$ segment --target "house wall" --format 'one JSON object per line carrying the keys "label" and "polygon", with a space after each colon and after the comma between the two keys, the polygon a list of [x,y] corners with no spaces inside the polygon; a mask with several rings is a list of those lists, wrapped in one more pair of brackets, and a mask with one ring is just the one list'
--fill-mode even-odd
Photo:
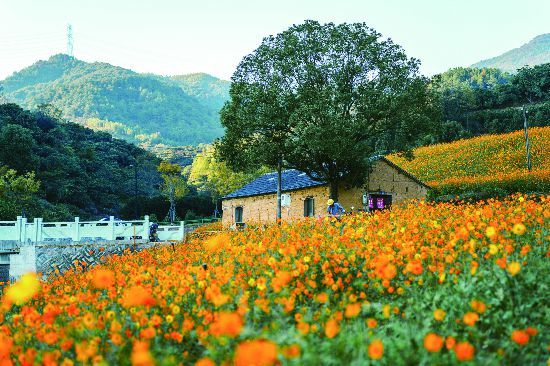
{"label": "house wall", "polygon": [[[409,199],[425,199],[427,192],[426,188],[382,160],[374,161],[366,187],[352,187],[344,183],[339,186],[339,202],[348,213],[353,205],[355,210],[363,209],[362,197],[364,193],[386,192],[392,195],[392,204]],[[276,221],[276,193],[249,197],[236,198],[224,200],[222,205],[223,215],[222,222],[226,227],[234,224],[235,207],[243,206],[243,222],[248,223],[268,223]],[[329,197],[329,187],[325,185],[287,192],[291,197],[291,206],[282,208],[282,220],[289,220],[304,218],[304,200],[308,197],[314,197],[314,216],[326,216],[326,202]]]}
{"label": "house wall", "polygon": [[369,193],[380,192],[387,192],[392,194],[392,199],[393,203],[409,199],[425,199],[427,194],[427,188],[406,175],[401,173],[396,169],[382,160],[378,160],[374,162],[368,178],[368,183],[367,190]]}
{"label": "house wall", "polygon": [[[276,221],[277,200],[276,193],[256,196],[237,198],[224,200],[222,205],[223,213],[222,221],[224,225],[230,225],[234,224],[235,207],[243,206],[243,221],[247,223],[266,223]],[[282,207],[282,220],[288,220],[304,218],[304,200],[308,197],[314,197],[314,212],[315,216],[324,214],[325,205],[329,195],[327,186],[319,186],[282,193],[289,194],[291,198],[291,203],[290,207]]]}

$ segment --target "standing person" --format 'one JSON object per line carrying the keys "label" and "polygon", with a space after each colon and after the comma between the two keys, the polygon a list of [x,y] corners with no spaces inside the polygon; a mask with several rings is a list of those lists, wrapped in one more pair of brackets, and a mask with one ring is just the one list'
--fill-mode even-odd
{"label": "standing person", "polygon": [[327,202],[327,211],[329,215],[330,216],[338,218],[345,212],[344,208],[337,202],[336,203],[333,199],[329,199]]}

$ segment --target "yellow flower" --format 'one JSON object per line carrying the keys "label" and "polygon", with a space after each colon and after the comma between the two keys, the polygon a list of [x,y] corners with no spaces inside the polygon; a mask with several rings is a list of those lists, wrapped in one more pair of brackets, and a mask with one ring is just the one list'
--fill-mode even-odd
{"label": "yellow flower", "polygon": [[444,320],[446,316],[446,312],[442,309],[439,309],[439,308],[434,311],[434,316],[435,320],[439,321],[443,321]]}
{"label": "yellow flower", "polygon": [[488,226],[486,229],[486,236],[490,238],[494,237],[496,234],[497,233],[495,228],[492,226]]}
{"label": "yellow flower", "polygon": [[498,247],[496,245],[492,244],[490,244],[489,247],[489,253],[492,255],[494,255],[498,253]]}
{"label": "yellow flower", "polygon": [[17,305],[21,305],[27,302],[39,291],[40,287],[40,283],[35,273],[29,273],[22,276],[19,281],[9,287],[6,292],[6,298],[13,303]]}
{"label": "yellow flower", "polygon": [[517,275],[520,271],[521,270],[521,266],[519,262],[515,261],[510,263],[509,263],[507,267],[508,272],[513,276]]}
{"label": "yellow flower", "polygon": [[526,229],[525,225],[521,224],[522,223],[518,223],[514,225],[512,229],[512,232],[517,235],[522,235],[525,233]]}
{"label": "yellow flower", "polygon": [[385,318],[389,318],[390,316],[390,309],[391,311],[390,305],[384,305],[383,310],[383,315]]}

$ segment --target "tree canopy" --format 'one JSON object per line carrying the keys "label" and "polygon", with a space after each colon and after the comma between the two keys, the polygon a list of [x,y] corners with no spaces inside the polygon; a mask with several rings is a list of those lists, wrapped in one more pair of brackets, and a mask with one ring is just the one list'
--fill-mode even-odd
{"label": "tree canopy", "polygon": [[429,130],[436,112],[432,102],[427,79],[418,74],[418,60],[407,57],[402,49],[363,23],[345,24],[323,24],[313,21],[306,21],[275,36],[266,37],[257,49],[242,60],[232,78],[229,101],[222,110],[222,123],[227,132],[219,144],[221,157],[234,169],[264,164],[273,168],[282,156],[286,166],[303,170],[315,179],[329,182],[332,196],[337,199],[339,182],[344,181],[356,185],[364,183],[371,155],[412,148],[419,137]]}

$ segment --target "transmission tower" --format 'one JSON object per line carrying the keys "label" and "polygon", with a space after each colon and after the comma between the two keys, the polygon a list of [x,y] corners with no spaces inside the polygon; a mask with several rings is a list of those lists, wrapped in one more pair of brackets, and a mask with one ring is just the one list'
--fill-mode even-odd
{"label": "transmission tower", "polygon": [[70,24],[68,24],[67,29],[67,54],[71,57],[73,57],[73,38],[72,25]]}

